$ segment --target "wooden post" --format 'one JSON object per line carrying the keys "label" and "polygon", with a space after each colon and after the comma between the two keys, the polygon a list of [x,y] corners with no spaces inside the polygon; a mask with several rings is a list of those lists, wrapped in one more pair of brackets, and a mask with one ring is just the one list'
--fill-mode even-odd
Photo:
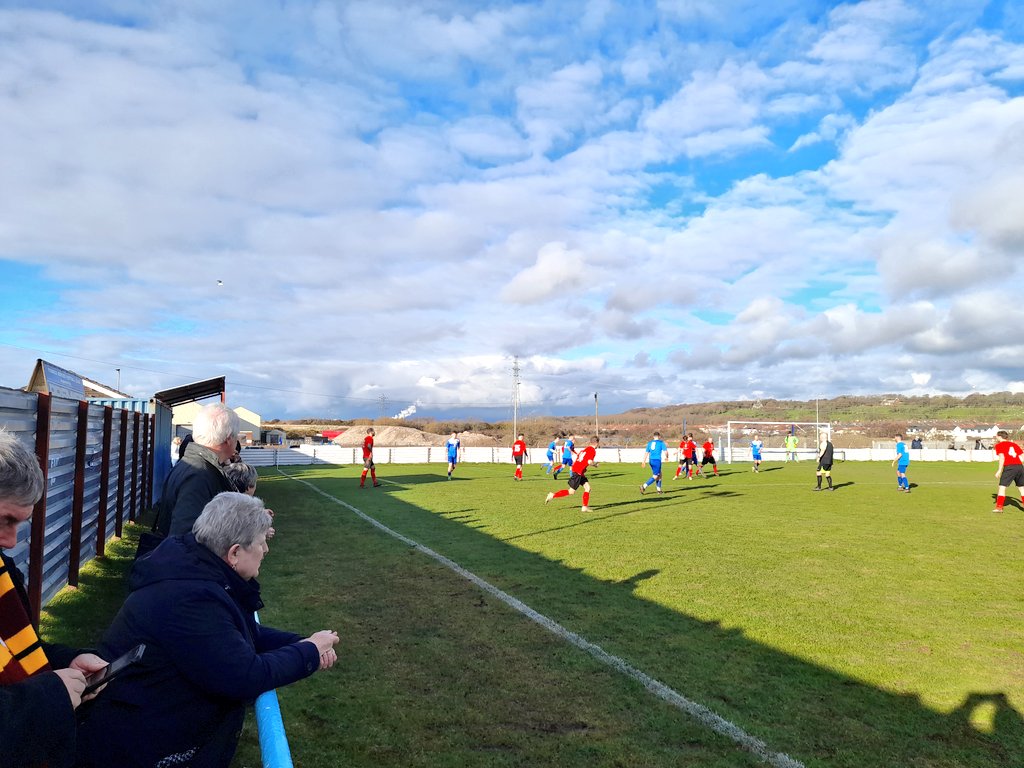
{"label": "wooden post", "polygon": [[37,394],[36,454],[42,470],[44,481],[44,493],[34,507],[31,525],[31,537],[29,551],[28,586],[31,620],[37,624],[39,620],[42,600],[42,581],[44,561],[47,496],[49,484],[49,449],[52,395],[44,393]]}
{"label": "wooden post", "polygon": [[148,508],[148,489],[152,455],[149,449],[151,435],[150,426],[150,420],[149,416],[144,415],[142,419],[143,431],[141,465],[141,486],[139,503],[140,511],[144,510]]}
{"label": "wooden post", "polygon": [[89,403],[85,401],[80,401],[78,407],[78,416],[76,446],[75,472],[73,484],[73,494],[71,536],[69,556],[68,585],[77,588],[81,556],[81,539],[86,463],[86,452],[88,436],[88,425]]}
{"label": "wooden post", "polygon": [[139,490],[141,479],[141,474],[139,466],[139,457],[140,437],[139,433],[140,415],[136,410],[133,414],[132,464],[131,479],[131,489],[128,520],[133,522],[136,518],[136,513]]}
{"label": "wooden post", "polygon": [[96,557],[102,557],[105,551],[109,488],[109,481],[111,465],[112,431],[112,420],[113,410],[111,406],[105,406],[103,424],[103,444],[98,509],[96,544]]}
{"label": "wooden post", "polygon": [[127,409],[121,409],[120,424],[119,473],[115,519],[115,536],[120,537],[122,533],[124,517],[124,507],[126,483],[127,437],[128,413]]}

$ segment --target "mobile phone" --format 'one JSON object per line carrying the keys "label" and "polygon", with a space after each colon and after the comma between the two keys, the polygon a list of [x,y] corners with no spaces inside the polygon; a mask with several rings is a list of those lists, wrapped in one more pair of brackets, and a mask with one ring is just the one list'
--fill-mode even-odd
{"label": "mobile phone", "polygon": [[139,644],[126,653],[98,671],[86,676],[86,686],[83,692],[83,696],[92,692],[97,688],[109,682],[121,673],[131,665],[141,660],[145,650],[145,644]]}

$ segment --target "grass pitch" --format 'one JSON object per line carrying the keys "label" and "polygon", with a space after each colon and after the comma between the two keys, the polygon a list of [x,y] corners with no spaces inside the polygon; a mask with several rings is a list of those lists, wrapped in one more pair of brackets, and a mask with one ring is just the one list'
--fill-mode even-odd
{"label": "grass pitch", "polygon": [[[1024,765],[1024,510],[1010,502],[1002,515],[992,514],[994,464],[911,464],[912,494],[899,493],[889,463],[840,463],[834,468],[835,492],[814,493],[814,464],[766,464],[758,475],[747,465],[722,466],[719,479],[665,481],[662,497],[637,491],[648,474],[636,465],[606,464],[592,470],[591,512],[580,513],[580,494],[544,505],[546,492],[563,486],[529,465],[523,482],[514,482],[508,465],[461,465],[449,483],[441,466],[380,466],[381,488],[358,489],[359,467],[283,468],[287,472],[432,549],[806,766],[982,768]],[[304,633],[328,626],[342,635],[337,668],[279,691],[296,766],[750,766],[763,764],[756,757],[539,626],[419,551],[377,530],[345,508],[294,479],[268,472],[257,491],[277,513],[275,538],[261,572],[267,623]],[[260,765],[251,727],[234,764]]]}
{"label": "grass pitch", "polygon": [[[462,465],[450,483],[439,466],[381,466],[382,488],[358,489],[358,467],[285,470],[455,562],[807,766],[1004,766],[1024,764],[1024,578],[1024,510],[1010,504],[1002,515],[992,514],[992,465],[911,464],[912,494],[899,493],[889,464],[841,463],[833,471],[837,491],[815,493],[813,463],[767,465],[756,475],[748,465],[722,466],[720,478],[664,481],[665,495],[639,495],[638,484],[649,475],[636,465],[605,465],[592,470],[591,513],[580,513],[580,494],[544,505],[545,493],[564,485],[529,465],[523,482],[514,482],[510,465]],[[470,583],[294,480],[269,474],[258,491],[278,513],[278,533],[262,574],[269,623],[308,630],[330,625],[342,631],[341,668],[281,692],[289,730],[300,765],[752,765],[757,759],[498,602]]]}

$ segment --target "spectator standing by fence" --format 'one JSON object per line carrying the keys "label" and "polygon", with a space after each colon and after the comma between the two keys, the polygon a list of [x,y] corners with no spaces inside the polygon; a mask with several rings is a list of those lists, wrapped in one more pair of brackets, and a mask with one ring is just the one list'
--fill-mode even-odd
{"label": "spectator standing by fence", "polygon": [[221,468],[235,456],[238,437],[238,416],[223,403],[216,403],[200,409],[193,421],[192,441],[187,443],[181,460],[174,466],[165,483],[162,496],[157,505],[156,531],[164,536],[188,533],[205,505],[219,493],[234,489]]}
{"label": "spectator standing by fence", "polygon": [[[12,559],[0,551],[0,764],[5,768],[24,768],[45,765],[51,768],[65,768],[72,765],[75,749],[75,710],[81,704],[86,675],[105,667],[107,662],[93,654],[40,642],[37,627],[30,622],[30,606],[22,577]],[[35,456],[10,433],[0,428],[0,550],[16,546],[18,528],[31,516],[34,506],[44,493],[44,478]]]}
{"label": "spectator standing by fence", "polygon": [[256,577],[269,548],[265,540],[273,520],[260,499],[234,492],[219,494],[205,507],[190,533],[169,538],[134,564],[129,583],[130,594],[102,640],[101,650],[115,658],[140,643],[147,645],[143,659],[110,684],[84,714],[79,729],[78,768],[146,768],[182,766],[193,768],[226,768],[232,760],[247,704],[263,692],[295,682],[335,664],[337,633],[324,629],[307,637],[257,624],[253,612],[263,607]]}

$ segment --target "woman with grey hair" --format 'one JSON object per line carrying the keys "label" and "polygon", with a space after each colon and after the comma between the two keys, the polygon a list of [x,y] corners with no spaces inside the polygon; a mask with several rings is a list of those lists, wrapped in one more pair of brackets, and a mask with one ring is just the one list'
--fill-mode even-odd
{"label": "woman with grey hair", "polygon": [[232,485],[235,491],[250,495],[254,495],[258,477],[257,470],[245,462],[239,461],[225,466],[223,471]]}
{"label": "woman with grey hair", "polygon": [[264,692],[299,680],[336,663],[337,632],[325,629],[306,637],[257,624],[253,612],[263,606],[256,577],[268,549],[266,538],[273,520],[260,499],[235,491],[219,494],[206,505],[190,533],[169,538],[135,562],[129,581],[129,596],[103,639],[100,649],[114,659],[140,643],[147,644],[143,659],[109,684],[87,712],[79,727],[79,765],[96,768],[113,765],[159,768],[186,764],[192,768],[229,766],[235,750],[246,704]]}

